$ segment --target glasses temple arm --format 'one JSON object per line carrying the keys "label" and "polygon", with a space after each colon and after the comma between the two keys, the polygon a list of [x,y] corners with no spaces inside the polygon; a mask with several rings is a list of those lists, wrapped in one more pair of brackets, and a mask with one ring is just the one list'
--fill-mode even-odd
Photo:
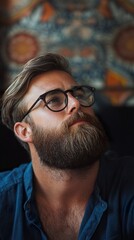
{"label": "glasses temple arm", "polygon": [[25,117],[30,113],[33,108],[41,98],[40,96],[32,105],[26,113],[21,120],[21,123]]}

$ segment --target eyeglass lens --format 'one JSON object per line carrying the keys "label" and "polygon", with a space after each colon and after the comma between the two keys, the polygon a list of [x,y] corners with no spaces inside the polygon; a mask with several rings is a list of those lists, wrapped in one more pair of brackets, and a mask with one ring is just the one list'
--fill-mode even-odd
{"label": "eyeglass lens", "polygon": [[45,102],[49,109],[53,109],[51,110],[56,111],[61,110],[65,108],[67,104],[67,98],[66,94],[63,94],[65,93],[59,90],[56,90],[58,91],[54,91],[49,93],[45,96]]}
{"label": "eyeglass lens", "polygon": [[80,86],[77,90],[77,88],[73,90],[73,96],[79,101],[81,106],[85,106],[85,107],[87,106],[88,107],[92,105],[94,101],[94,95],[92,91],[91,92],[90,88],[83,86],[81,88]]}
{"label": "eyeglass lens", "polygon": [[64,92],[60,90],[56,90],[51,92],[47,92],[49,93],[45,95],[45,100],[44,98],[45,103],[50,110],[56,111],[60,111],[64,109],[67,105],[68,103],[68,99],[67,92],[69,92],[79,101],[81,106],[83,106],[88,107],[92,105],[94,101],[94,95],[90,88],[86,87],[82,86],[84,87],[75,87],[74,89],[68,90],[65,92]]}

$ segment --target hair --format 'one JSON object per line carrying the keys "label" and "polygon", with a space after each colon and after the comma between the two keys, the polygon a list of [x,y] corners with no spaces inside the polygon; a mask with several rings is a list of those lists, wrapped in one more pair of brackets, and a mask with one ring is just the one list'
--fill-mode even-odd
{"label": "hair", "polygon": [[[41,74],[49,71],[58,70],[64,71],[70,74],[71,74],[71,71],[68,60],[66,59],[62,56],[58,54],[54,53],[48,53],[45,55],[39,56],[28,61],[24,66],[22,70],[16,77],[12,83],[7,89],[3,95],[2,97],[1,114],[3,124],[13,131],[14,125],[16,122],[23,118],[23,116],[26,110],[26,105],[25,105],[23,100],[26,93],[33,78]],[[24,147],[25,143],[21,142]]]}

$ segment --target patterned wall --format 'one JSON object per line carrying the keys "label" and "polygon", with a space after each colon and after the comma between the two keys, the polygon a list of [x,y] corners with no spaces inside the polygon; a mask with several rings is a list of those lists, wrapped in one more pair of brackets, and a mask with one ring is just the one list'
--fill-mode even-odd
{"label": "patterned wall", "polygon": [[57,52],[67,57],[72,65],[74,75],[79,82],[83,84],[89,84],[96,87],[98,96],[98,101],[104,104],[121,105],[125,105],[129,106],[134,105],[134,0],[80,0],[69,0],[65,1],[59,0],[44,1],[38,0],[11,0],[7,1],[1,0],[0,15],[0,45],[1,49],[0,62],[0,70],[1,74],[0,85],[0,89],[3,90],[12,82],[17,73],[22,69],[22,65],[28,60],[38,55],[48,52]]}

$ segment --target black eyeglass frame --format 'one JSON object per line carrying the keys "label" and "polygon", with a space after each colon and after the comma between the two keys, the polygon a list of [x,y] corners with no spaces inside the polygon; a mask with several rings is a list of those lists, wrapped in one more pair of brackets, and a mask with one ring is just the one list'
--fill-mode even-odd
{"label": "black eyeglass frame", "polygon": [[[95,100],[95,88],[87,85],[77,85],[79,86],[75,86],[71,89],[69,89],[65,91],[61,89],[54,89],[40,95],[37,99],[32,105],[29,109],[24,115],[20,122],[22,122],[24,118],[28,115],[37,103],[39,100],[43,100],[43,103],[44,101],[46,107],[50,110],[54,112],[59,112],[63,110],[67,107],[68,103],[68,97],[67,93],[69,92],[73,95],[72,96],[76,97],[73,94],[73,92],[82,88],[88,88],[91,92],[93,96],[93,102],[91,104],[87,106],[83,105],[80,103],[81,106],[86,107],[90,107],[94,104]],[[64,94],[66,98],[64,99],[66,99],[66,103],[64,107],[62,109],[58,110],[53,110],[48,106],[46,100],[45,102],[45,98],[48,94],[58,91]]]}

